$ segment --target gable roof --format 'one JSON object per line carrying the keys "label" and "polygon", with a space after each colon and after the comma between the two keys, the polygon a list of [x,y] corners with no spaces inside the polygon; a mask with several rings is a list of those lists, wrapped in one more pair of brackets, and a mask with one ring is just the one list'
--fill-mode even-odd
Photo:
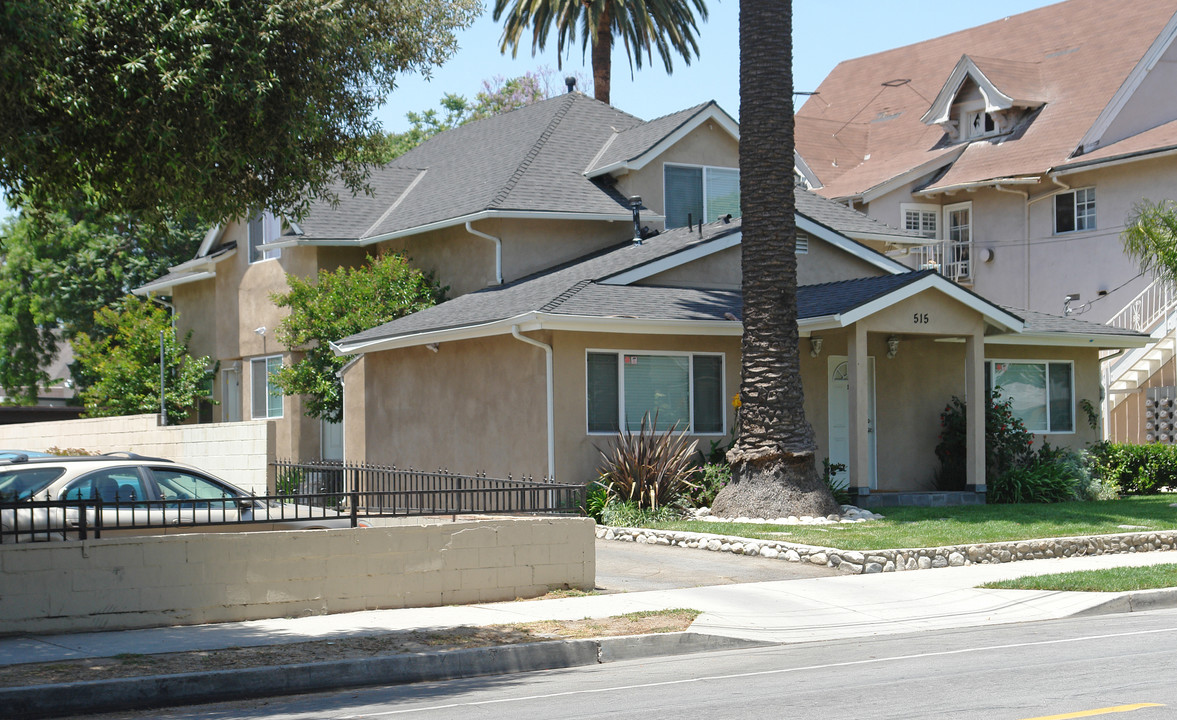
{"label": "gable roof", "polygon": [[[923,193],[980,183],[1016,180],[1031,182],[1073,158],[1085,136],[1177,12],[1177,0],[1148,0],[1116,5],[1113,12],[1104,0],[1071,0],[938,38],[841,63],[797,112],[797,149],[823,184],[820,193],[828,197],[861,197],[892,182],[910,182],[939,169],[944,172]],[[958,144],[945,143],[943,129],[921,122],[941,93],[953,90],[945,79],[958,69],[963,53],[972,59],[972,67],[1009,98],[1046,103],[1006,135]],[[1177,125],[1149,139],[1153,150],[1177,144]]]}
{"label": "gable roof", "polygon": [[584,174],[590,178],[608,174],[618,174],[641,168],[667,148],[707,121],[714,121],[737,141],[739,140],[739,128],[737,123],[713,101],[653,120],[623,129],[616,128],[586,169]]}

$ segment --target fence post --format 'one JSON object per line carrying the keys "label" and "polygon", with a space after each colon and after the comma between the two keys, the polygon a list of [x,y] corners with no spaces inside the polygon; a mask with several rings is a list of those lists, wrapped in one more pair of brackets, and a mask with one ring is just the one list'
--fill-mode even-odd
{"label": "fence post", "polygon": [[352,528],[358,527],[358,510],[359,488],[359,478],[360,474],[357,468],[353,468],[352,477],[352,488],[350,502],[350,519]]}

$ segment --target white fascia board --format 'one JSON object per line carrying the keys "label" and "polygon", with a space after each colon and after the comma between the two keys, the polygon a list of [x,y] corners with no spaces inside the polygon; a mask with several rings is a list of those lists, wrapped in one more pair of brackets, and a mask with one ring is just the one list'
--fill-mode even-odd
{"label": "white fascia board", "polygon": [[1102,137],[1142,84],[1149,73],[1161,59],[1177,36],[1177,12],[1169,20],[1137,64],[1129,74],[1078,144],[1078,148],[1088,153],[1098,147]]}
{"label": "white fascia board", "polygon": [[183,272],[197,269],[210,268],[224,260],[235,255],[237,251],[236,248],[212,257],[204,256],[197,257],[169,268],[169,272]]}
{"label": "white fascia board", "polygon": [[863,233],[855,232],[846,234],[854,240],[866,240],[882,242],[894,245],[924,246],[930,244],[928,241],[931,238],[917,238],[901,235],[895,235],[879,233]]}
{"label": "white fascia board", "polygon": [[742,232],[736,232],[699,243],[672,254],[637,267],[600,280],[600,284],[613,285],[629,285],[658,274],[739,245],[742,238]]}
{"label": "white fascia board", "polygon": [[1123,348],[1128,349],[1146,347],[1153,341],[1147,337],[1135,337],[1119,335],[1052,333],[1022,333],[989,336],[985,338],[985,345],[1017,345],[1067,347],[1085,347],[1101,349],[1110,349]]}
{"label": "white fascia board", "polygon": [[[439,221],[376,236],[360,238],[295,238],[265,244],[267,248],[278,249],[299,246],[340,246],[363,247],[386,241],[440,229],[463,225],[467,222],[490,219],[579,220],[621,222],[632,222],[632,212],[614,214],[535,211],[511,211],[485,210],[479,212]],[[643,214],[643,219],[665,222],[664,216],[656,213]]]}
{"label": "white fascia board", "polygon": [[809,165],[800,154],[795,150],[794,157],[795,170],[799,172],[806,180],[810,185],[810,189],[814,190],[819,189],[823,186],[820,180]]}
{"label": "white fascia board", "polygon": [[948,186],[938,186],[924,189],[912,194],[918,197],[929,197],[940,194],[968,191],[1000,185],[1036,185],[1042,183],[1042,176],[1027,176],[1023,177],[1008,177],[969,182]]}
{"label": "white fascia board", "polygon": [[929,289],[938,290],[951,298],[982,315],[990,323],[1007,332],[1021,333],[1024,328],[1024,323],[1011,314],[1006,312],[938,275],[928,275],[849,311],[839,316],[843,325],[850,325],[917,294]]}
{"label": "white fascia board", "polygon": [[144,296],[170,289],[177,286],[216,277],[215,271],[211,269],[203,272],[197,272],[177,278],[162,282],[154,282],[132,289],[132,293],[139,296]]}
{"label": "white fascia board", "polygon": [[827,330],[841,329],[845,327],[840,315],[835,314],[810,318],[803,318],[798,320],[799,336],[808,336],[815,332]]}
{"label": "white fascia board", "polygon": [[868,189],[856,197],[861,202],[867,204],[894,191],[904,185],[945,166],[955,163],[963,153],[967,146],[966,144],[956,146],[944,154],[923,163]]}
{"label": "white fascia board", "polygon": [[[1106,159],[1082,162],[1081,158],[1076,162],[1061,166],[1053,167],[1048,170],[1048,174],[1060,176],[1116,166],[1140,161],[1172,156],[1177,154],[1177,146],[1167,146],[1153,150],[1144,150],[1123,155],[1110,157]],[[1063,189],[1059,189],[1050,193],[1050,195],[1068,191]]]}
{"label": "white fascia board", "polygon": [[712,321],[696,320],[669,320],[563,315],[531,312],[509,318],[471,326],[424,332],[389,338],[349,344],[332,343],[331,347],[338,356],[373,352],[508,334],[515,325],[523,332],[546,330],[657,335],[740,336],[743,331],[742,323],[723,320]]}
{"label": "white fascia board", "polygon": [[853,255],[892,274],[911,272],[910,268],[880,254],[863,247],[851,241],[845,236],[798,213],[796,217],[796,227]]}
{"label": "white fascia board", "polygon": [[585,173],[586,177],[591,178],[609,174],[620,175],[643,168],[670,147],[684,138],[707,121],[714,121],[738,142],[740,137],[738,124],[716,105],[712,104],[680,126],[674,131],[636,157],[591,170]]}
{"label": "white fascia board", "polygon": [[198,250],[197,258],[207,255],[215,243],[224,235],[226,228],[223,224],[217,224],[208,230],[205,235]]}

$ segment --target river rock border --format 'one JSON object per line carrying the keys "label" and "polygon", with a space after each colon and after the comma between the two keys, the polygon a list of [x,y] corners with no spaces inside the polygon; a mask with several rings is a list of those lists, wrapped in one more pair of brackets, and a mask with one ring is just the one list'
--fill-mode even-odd
{"label": "river rock border", "polygon": [[863,574],[905,571],[977,564],[993,564],[1035,559],[1174,550],[1177,546],[1177,531],[1138,532],[1110,535],[1029,540],[923,548],[851,551],[779,541],[754,539],[716,534],[604,526],[597,526],[596,537],[605,540],[671,546],[809,563],[831,567],[848,574]]}

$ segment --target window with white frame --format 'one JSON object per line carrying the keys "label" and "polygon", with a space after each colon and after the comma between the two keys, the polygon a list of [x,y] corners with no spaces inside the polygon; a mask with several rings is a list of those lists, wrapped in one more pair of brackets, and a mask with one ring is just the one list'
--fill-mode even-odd
{"label": "window with white frame", "polygon": [[1075,429],[1073,363],[1066,361],[995,360],[986,362],[987,386],[991,389],[1000,389],[1001,396],[1010,400],[1012,413],[1023,422],[1029,431],[1037,433],[1072,433]]}
{"label": "window with white frame", "polygon": [[1055,198],[1055,234],[1096,229],[1096,212],[1095,187],[1089,187],[1058,194]]}
{"label": "window with white frame", "polygon": [[282,357],[279,355],[266,357],[251,359],[251,402],[253,419],[260,419],[279,418],[283,416],[283,397],[281,391],[272,381],[272,375],[282,367]]}
{"label": "window with white frame", "polygon": [[249,263],[255,263],[280,257],[281,252],[280,248],[266,248],[265,245],[278,239],[281,234],[281,221],[270,213],[258,213],[248,221]]}
{"label": "window with white frame", "polygon": [[939,234],[939,217],[941,209],[940,205],[917,203],[902,203],[900,207],[902,219],[901,225],[904,229],[921,235],[928,238],[937,238]]}
{"label": "window with white frame", "polygon": [[946,251],[946,261],[943,274],[954,280],[967,280],[972,278],[971,251],[972,244],[971,225],[971,201],[945,206],[944,211],[944,224],[947,244]]}
{"label": "window with white frame", "polygon": [[740,202],[739,169],[704,166],[692,166],[665,164],[664,168],[665,214],[667,228],[682,227],[702,221],[711,222],[727,214],[737,217],[741,216]]}
{"label": "window with white frame", "polygon": [[709,354],[591,351],[587,353],[586,377],[587,397],[587,427],[590,434],[615,432],[623,427],[631,431],[639,431],[644,416],[657,421],[657,429],[663,431],[674,427],[703,435],[725,433],[723,354]]}

